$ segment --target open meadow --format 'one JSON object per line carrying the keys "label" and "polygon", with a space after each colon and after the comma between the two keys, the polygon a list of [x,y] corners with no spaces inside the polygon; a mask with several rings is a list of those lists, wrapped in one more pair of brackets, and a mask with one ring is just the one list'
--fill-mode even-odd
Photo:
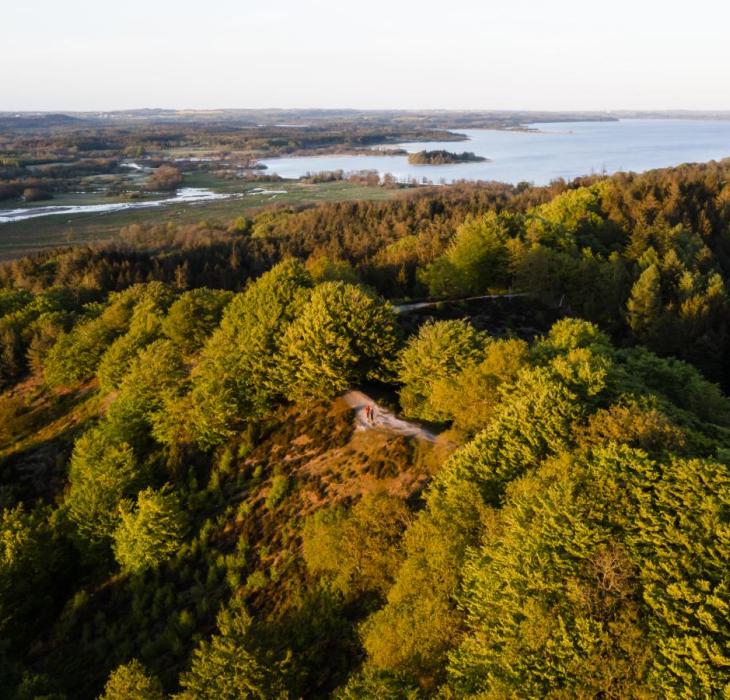
{"label": "open meadow", "polygon": [[[268,207],[300,206],[352,200],[385,201],[398,196],[399,190],[340,181],[310,184],[291,181],[259,181],[252,183],[224,180],[204,172],[185,175],[184,186],[204,188],[231,196],[225,199],[175,204],[105,213],[84,213],[67,216],[62,214],[26,219],[16,222],[0,223],[0,260],[8,260],[48,248],[80,245],[114,240],[123,228],[137,223],[152,224],[171,222],[178,224],[191,224],[203,221],[214,223],[227,223],[243,215],[248,215]],[[86,205],[109,200],[98,195],[70,194],[53,199],[53,205]]]}

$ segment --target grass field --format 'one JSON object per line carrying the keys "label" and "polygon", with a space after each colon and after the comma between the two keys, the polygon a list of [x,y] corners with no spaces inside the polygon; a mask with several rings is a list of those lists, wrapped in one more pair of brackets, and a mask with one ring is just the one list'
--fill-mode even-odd
{"label": "grass field", "polygon": [[[256,209],[273,205],[295,205],[322,202],[361,200],[384,200],[393,198],[400,191],[378,187],[370,187],[344,182],[335,182],[310,185],[292,181],[250,183],[239,180],[224,180],[207,173],[192,173],[185,176],[184,186],[203,187],[222,193],[243,195],[235,198],[191,203],[180,203],[145,209],[137,209],[108,213],[94,213],[46,216],[17,222],[0,224],[0,260],[8,260],[45,249],[114,239],[121,228],[136,223],[161,223],[172,221],[177,223],[228,222],[243,214],[252,214]],[[81,204],[121,201],[96,195],[83,194],[79,195],[64,195],[39,205]],[[258,194],[251,192],[256,188],[286,192],[281,194]],[[6,208],[18,207],[16,202]]]}

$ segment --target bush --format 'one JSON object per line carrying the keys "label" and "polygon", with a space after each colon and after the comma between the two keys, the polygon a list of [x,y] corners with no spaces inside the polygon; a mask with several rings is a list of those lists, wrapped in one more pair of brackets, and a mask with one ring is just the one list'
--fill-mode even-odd
{"label": "bush", "polygon": [[52,199],[52,194],[42,189],[34,187],[29,187],[24,189],[22,195],[24,200],[28,202],[32,202],[43,201]]}
{"label": "bush", "polygon": [[288,494],[290,486],[290,482],[289,478],[283,475],[275,475],[272,480],[271,486],[265,502],[266,506],[269,510],[273,510],[283,499]]}

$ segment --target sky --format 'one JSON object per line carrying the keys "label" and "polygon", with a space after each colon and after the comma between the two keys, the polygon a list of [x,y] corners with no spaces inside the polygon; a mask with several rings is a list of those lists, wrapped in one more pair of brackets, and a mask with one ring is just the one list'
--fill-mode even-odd
{"label": "sky", "polygon": [[730,109],[730,3],[725,0],[498,0],[462,0],[458,2],[423,0],[200,0],[39,0],[7,3],[0,18],[0,43],[4,66],[0,72],[0,110],[106,110],[150,107],[204,109],[221,108],[493,109],[519,110]]}

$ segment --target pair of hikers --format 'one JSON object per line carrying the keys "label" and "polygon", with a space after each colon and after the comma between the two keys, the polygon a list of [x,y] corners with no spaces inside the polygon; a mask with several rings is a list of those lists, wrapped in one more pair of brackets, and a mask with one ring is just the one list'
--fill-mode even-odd
{"label": "pair of hikers", "polygon": [[368,404],[365,408],[365,416],[367,421],[373,424],[375,411],[372,404]]}

